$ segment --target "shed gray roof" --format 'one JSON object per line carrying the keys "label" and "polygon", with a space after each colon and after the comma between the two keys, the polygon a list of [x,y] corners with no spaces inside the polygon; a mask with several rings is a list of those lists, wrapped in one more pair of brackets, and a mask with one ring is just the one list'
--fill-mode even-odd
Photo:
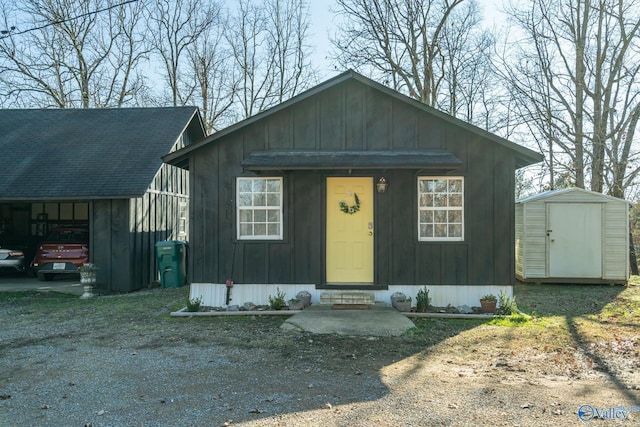
{"label": "shed gray roof", "polygon": [[70,109],[10,109],[0,110],[0,200],[51,200],[127,198],[140,196],[145,193],[162,164],[162,156],[168,153],[184,132],[192,133],[192,139],[196,140],[205,136],[197,107],[177,107],[173,108]]}
{"label": "shed gray roof", "polygon": [[[607,202],[607,201],[631,204],[629,201],[604,194],[577,187],[570,187],[554,190],[550,190],[540,193],[527,196],[520,199],[516,200],[516,204],[521,204],[543,200],[557,199],[560,201],[565,201],[569,200],[567,196],[578,194],[584,197],[590,198],[590,200],[599,199],[603,203]],[[577,201],[574,197],[573,202]]]}

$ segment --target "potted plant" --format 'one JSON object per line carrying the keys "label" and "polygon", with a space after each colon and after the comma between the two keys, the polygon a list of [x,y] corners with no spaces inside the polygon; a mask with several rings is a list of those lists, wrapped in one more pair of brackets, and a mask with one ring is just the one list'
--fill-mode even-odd
{"label": "potted plant", "polygon": [[293,298],[288,301],[288,304],[289,310],[300,310],[304,309],[304,301],[301,300],[296,298]]}
{"label": "potted plant", "polygon": [[411,302],[412,298],[410,297],[403,297],[405,298],[398,299],[394,301],[394,306],[398,311],[403,312],[410,312],[411,310]]}
{"label": "potted plant", "polygon": [[483,314],[484,313],[495,313],[497,302],[497,297],[492,294],[488,294],[481,297],[480,301]]}

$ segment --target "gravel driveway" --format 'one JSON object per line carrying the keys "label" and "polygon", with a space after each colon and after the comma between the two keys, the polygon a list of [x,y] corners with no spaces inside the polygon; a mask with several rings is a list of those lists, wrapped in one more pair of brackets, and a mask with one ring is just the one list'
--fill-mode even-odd
{"label": "gravel driveway", "polygon": [[623,425],[621,419],[580,421],[576,413],[583,403],[599,408],[640,405],[639,369],[612,371],[578,345],[550,342],[545,329],[524,328],[535,348],[523,348],[518,328],[466,321],[423,320],[416,332],[400,337],[347,337],[285,332],[280,329],[284,317],[170,318],[168,313],[180,307],[187,295],[187,289],[163,289],[89,300],[42,294],[3,300],[0,311],[0,426],[339,426],[503,426],[640,425],[640,412],[631,412]]}

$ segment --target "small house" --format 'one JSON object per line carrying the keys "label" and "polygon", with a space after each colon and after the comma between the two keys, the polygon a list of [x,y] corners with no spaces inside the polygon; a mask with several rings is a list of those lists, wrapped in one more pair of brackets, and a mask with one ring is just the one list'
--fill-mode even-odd
{"label": "small house", "polygon": [[353,290],[369,292],[375,300],[387,301],[395,291],[412,297],[426,285],[434,305],[477,305],[483,293],[505,291],[509,293],[514,282],[514,170],[541,161],[541,155],[441,112],[349,70],[289,100],[163,157],[166,162],[189,171],[191,193],[189,266],[192,296],[202,296],[205,305],[266,303],[269,295],[275,295],[278,289],[290,298],[303,289],[312,294],[312,301]]}
{"label": "small house", "polygon": [[625,283],[629,277],[629,203],[624,200],[578,188],[567,188],[545,192],[516,201],[516,279],[526,282],[571,283]]}

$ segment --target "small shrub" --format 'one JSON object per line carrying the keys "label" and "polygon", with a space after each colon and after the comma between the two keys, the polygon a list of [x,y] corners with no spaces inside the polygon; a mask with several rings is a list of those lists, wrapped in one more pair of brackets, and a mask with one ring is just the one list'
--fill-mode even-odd
{"label": "small shrub", "polygon": [[429,290],[425,287],[417,291],[416,298],[416,310],[419,312],[425,312],[431,304],[431,301],[429,295]]}
{"label": "small shrub", "polygon": [[269,301],[270,308],[274,310],[280,310],[284,308],[286,306],[285,293],[283,292],[278,288],[277,287],[277,292],[275,297],[269,295],[268,299]]}
{"label": "small shrub", "polygon": [[481,297],[481,302],[482,300],[487,301],[495,302],[497,301],[497,297],[495,295],[491,294],[488,294]]}
{"label": "small shrub", "polygon": [[503,291],[501,291],[499,297],[499,302],[498,313],[505,315],[513,315],[517,313],[517,305],[515,299],[510,297]]}
{"label": "small shrub", "polygon": [[198,297],[193,299],[187,300],[186,307],[187,311],[190,312],[198,312],[200,309],[202,301],[202,297]]}

